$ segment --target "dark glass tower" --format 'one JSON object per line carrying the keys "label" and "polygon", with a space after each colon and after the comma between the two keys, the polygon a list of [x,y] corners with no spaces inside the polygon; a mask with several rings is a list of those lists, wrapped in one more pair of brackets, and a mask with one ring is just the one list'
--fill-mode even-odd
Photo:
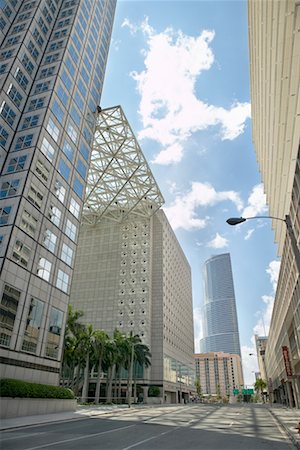
{"label": "dark glass tower", "polygon": [[56,384],[58,380],[65,323],[82,207],[94,131],[94,120],[100,100],[113,22],[116,0],[9,0],[1,2],[0,17],[0,85],[1,89],[0,112],[0,272],[1,376]]}
{"label": "dark glass tower", "polygon": [[204,273],[205,295],[202,318],[203,328],[203,337],[200,341],[200,349],[201,353],[214,352],[223,352],[241,355],[235,297],[230,255],[231,254],[228,253],[214,256],[205,262],[204,269]]}

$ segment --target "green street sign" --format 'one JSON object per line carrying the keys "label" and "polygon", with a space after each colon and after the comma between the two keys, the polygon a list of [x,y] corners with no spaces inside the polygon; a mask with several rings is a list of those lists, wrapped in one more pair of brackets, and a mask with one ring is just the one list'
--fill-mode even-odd
{"label": "green street sign", "polygon": [[235,395],[239,395],[239,389],[233,389],[233,394]]}
{"label": "green street sign", "polygon": [[243,395],[252,395],[254,394],[254,390],[252,389],[243,389],[242,392]]}

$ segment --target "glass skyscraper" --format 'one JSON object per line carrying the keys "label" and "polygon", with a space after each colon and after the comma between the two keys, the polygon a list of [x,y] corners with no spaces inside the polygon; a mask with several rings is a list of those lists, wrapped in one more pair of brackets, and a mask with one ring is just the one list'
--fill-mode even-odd
{"label": "glass skyscraper", "polygon": [[214,256],[205,262],[204,269],[204,275],[205,295],[202,318],[203,330],[203,337],[200,341],[200,353],[215,352],[223,352],[241,355],[236,307],[230,253]]}
{"label": "glass skyscraper", "polygon": [[116,0],[8,0],[3,2],[0,11],[0,72],[1,82],[0,117],[0,269],[1,273],[0,296],[1,305],[0,316],[1,376],[54,384],[58,381],[65,323],[82,207],[93,139],[95,118],[100,100],[116,4]]}

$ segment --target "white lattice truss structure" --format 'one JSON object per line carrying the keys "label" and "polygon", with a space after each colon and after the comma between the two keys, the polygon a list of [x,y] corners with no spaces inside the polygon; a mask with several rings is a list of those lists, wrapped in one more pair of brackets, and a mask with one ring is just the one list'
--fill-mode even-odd
{"label": "white lattice truss structure", "polygon": [[146,217],[152,216],[163,204],[164,200],[145,158],[121,107],[117,106],[100,110],[96,119],[96,126],[90,167],[88,176],[82,222],[86,224],[97,224],[103,217],[120,222],[130,214]]}

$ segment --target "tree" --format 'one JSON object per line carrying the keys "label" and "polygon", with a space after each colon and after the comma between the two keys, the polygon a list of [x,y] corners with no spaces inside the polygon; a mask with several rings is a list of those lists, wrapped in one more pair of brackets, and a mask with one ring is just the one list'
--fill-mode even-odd
{"label": "tree", "polygon": [[95,336],[95,332],[92,325],[88,324],[84,329],[81,334],[81,349],[85,356],[84,380],[83,384],[82,393],[82,401],[84,402],[88,399],[88,394],[90,374],[90,357],[94,347]]}
{"label": "tree", "polygon": [[258,392],[260,392],[262,399],[263,402],[265,402],[264,399],[264,390],[267,386],[267,382],[264,380],[260,378],[258,378],[255,383],[254,386],[255,390]]}
{"label": "tree", "polygon": [[103,360],[109,338],[107,334],[103,331],[99,330],[96,330],[94,336],[94,340],[93,344],[94,350],[93,355],[95,359],[97,366],[97,377],[96,382],[95,399],[95,403],[98,404],[100,395],[101,383],[102,368]]}
{"label": "tree", "polygon": [[202,391],[202,387],[200,382],[200,378],[197,378],[195,382],[196,392],[197,390],[197,394],[201,400],[202,396],[203,397]]}

